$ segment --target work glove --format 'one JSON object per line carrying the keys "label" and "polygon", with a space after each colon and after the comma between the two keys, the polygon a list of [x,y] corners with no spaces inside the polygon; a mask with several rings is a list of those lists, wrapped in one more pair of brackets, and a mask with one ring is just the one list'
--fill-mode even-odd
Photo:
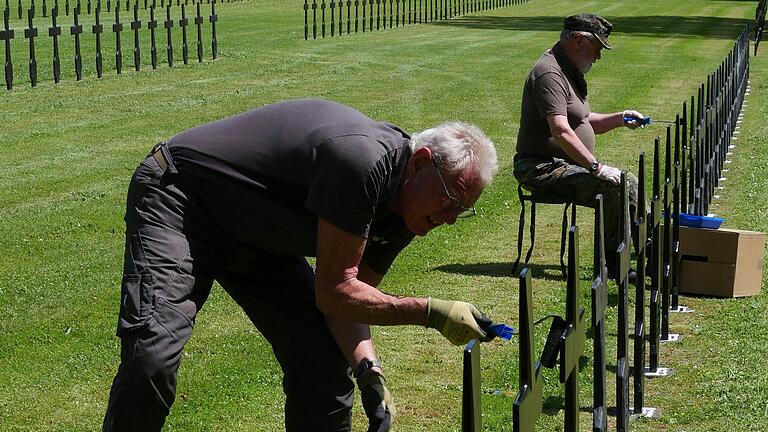
{"label": "work glove", "polygon": [[373,370],[368,370],[361,377],[357,378],[357,384],[361,394],[362,403],[366,414],[369,420],[368,432],[386,432],[390,430],[391,425],[394,421],[396,416],[396,409],[391,395],[386,386],[386,381],[384,377],[380,372]]}
{"label": "work glove", "polygon": [[483,341],[488,341],[493,337],[488,337],[484,331],[479,327],[477,320],[481,319],[483,315],[474,305],[468,303],[457,301],[447,301],[435,299],[430,297],[427,304],[427,321],[426,326],[437,330],[454,345],[464,345],[474,338]]}
{"label": "work glove", "polygon": [[[639,127],[644,127],[645,123],[642,120],[646,118],[643,114],[638,111],[634,110],[625,110],[622,117],[623,125],[631,129],[635,129]],[[634,120],[624,121],[628,118],[632,118]]]}
{"label": "work glove", "polygon": [[595,171],[593,175],[599,179],[613,183],[615,185],[619,185],[621,178],[621,171],[617,168],[613,167],[603,164],[601,164],[599,168]]}

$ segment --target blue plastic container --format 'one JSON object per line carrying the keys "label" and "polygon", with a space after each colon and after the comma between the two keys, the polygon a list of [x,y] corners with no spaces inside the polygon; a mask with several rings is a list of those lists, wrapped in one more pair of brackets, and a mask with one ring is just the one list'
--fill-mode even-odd
{"label": "blue plastic container", "polygon": [[712,229],[718,229],[725,220],[721,218],[693,215],[682,213],[679,216],[679,220],[680,224],[684,226],[701,228]]}

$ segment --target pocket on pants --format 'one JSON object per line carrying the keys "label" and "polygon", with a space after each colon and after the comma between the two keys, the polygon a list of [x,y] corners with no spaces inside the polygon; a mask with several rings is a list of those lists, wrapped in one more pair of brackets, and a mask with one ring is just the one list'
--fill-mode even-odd
{"label": "pocket on pants", "polygon": [[148,274],[125,274],[122,281],[119,318],[117,334],[121,335],[129,331],[142,327],[147,321],[152,314],[155,306],[155,298],[154,291],[155,279],[152,275]]}

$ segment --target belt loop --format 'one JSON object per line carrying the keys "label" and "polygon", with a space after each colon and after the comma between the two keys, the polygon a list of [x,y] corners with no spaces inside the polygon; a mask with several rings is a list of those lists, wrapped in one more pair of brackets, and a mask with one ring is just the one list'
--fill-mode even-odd
{"label": "belt loop", "polygon": [[160,150],[167,161],[168,165],[167,173],[174,175],[178,174],[178,171],[168,149],[167,143],[163,142],[160,148]]}

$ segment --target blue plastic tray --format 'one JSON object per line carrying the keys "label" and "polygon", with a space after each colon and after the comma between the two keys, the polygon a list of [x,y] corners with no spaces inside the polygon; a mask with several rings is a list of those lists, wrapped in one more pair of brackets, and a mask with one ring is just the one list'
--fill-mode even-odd
{"label": "blue plastic tray", "polygon": [[718,229],[725,219],[714,217],[700,216],[681,213],[679,216],[679,220],[680,224],[684,226],[701,228],[714,229]]}

